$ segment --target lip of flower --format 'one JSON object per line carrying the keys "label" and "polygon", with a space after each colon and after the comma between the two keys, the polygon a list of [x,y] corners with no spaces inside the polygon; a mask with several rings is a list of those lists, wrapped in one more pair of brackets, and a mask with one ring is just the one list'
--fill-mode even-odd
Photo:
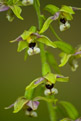
{"label": "lip of flower", "polygon": [[5,5],[0,3],[0,12],[6,11],[10,8],[9,7]]}
{"label": "lip of flower", "polygon": [[36,44],[35,42],[31,42],[30,44],[29,42],[29,48],[35,49],[33,48],[37,45]]}
{"label": "lip of flower", "polygon": [[53,87],[52,89],[46,89],[44,92],[45,95],[47,96],[53,94],[58,94],[58,90],[57,89]]}
{"label": "lip of flower", "polygon": [[64,18],[60,18],[60,22],[64,24],[66,23],[66,19]]}
{"label": "lip of flower", "polygon": [[47,96],[53,94],[58,94],[58,91],[55,87],[54,89],[54,84],[46,84],[46,86],[45,84],[46,88],[44,92],[45,95]]}
{"label": "lip of flower", "polygon": [[28,53],[30,55],[32,55],[40,53],[40,48],[36,47],[36,43],[35,42],[31,42],[30,44],[29,42],[29,46]]}
{"label": "lip of flower", "polygon": [[64,25],[64,23],[60,23],[60,31],[63,31],[70,28],[70,24],[67,20]]}
{"label": "lip of flower", "polygon": [[33,4],[33,0],[23,0],[22,3],[24,5],[28,5]]}

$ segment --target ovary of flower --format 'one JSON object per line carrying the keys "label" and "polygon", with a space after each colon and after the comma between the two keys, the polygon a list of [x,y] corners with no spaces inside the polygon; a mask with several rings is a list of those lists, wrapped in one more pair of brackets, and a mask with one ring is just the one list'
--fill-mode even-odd
{"label": "ovary of flower", "polygon": [[65,24],[61,23],[60,24],[60,31],[63,31],[70,28],[70,24],[67,20]]}
{"label": "ovary of flower", "polygon": [[28,55],[31,55],[29,56],[40,53],[40,48],[36,47],[32,48],[34,49],[30,48],[28,50]]}

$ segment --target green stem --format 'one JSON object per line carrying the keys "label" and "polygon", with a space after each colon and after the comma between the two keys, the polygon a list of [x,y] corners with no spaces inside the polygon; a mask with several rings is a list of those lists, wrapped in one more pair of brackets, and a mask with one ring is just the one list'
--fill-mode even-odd
{"label": "green stem", "polygon": [[52,103],[48,103],[48,107],[50,115],[50,120],[52,121],[56,121],[56,112],[54,111],[53,104]]}
{"label": "green stem", "polygon": [[[41,20],[41,16],[40,7],[38,4],[39,1],[37,0],[35,0],[34,6],[38,17],[39,29],[40,30],[42,26]],[[56,117],[54,112],[53,103],[47,103],[50,115],[50,120],[52,121],[56,121],[56,118],[54,117]],[[43,65],[44,62],[46,62],[46,56],[44,46],[41,42],[40,44],[40,48],[41,52],[40,53],[42,65]],[[54,33],[55,33],[55,32],[54,31]]]}
{"label": "green stem", "polygon": [[59,41],[63,41],[57,34],[52,26],[50,24],[50,29],[54,35]]}
{"label": "green stem", "polygon": [[40,45],[40,51],[41,49],[40,53],[42,65],[44,65],[42,64],[46,62],[46,56],[44,48],[44,46],[41,42]]}

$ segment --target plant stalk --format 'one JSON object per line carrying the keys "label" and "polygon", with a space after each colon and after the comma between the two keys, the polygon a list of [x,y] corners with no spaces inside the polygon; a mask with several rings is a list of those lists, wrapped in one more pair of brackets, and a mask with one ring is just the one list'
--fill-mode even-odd
{"label": "plant stalk", "polygon": [[59,41],[63,41],[57,34],[52,26],[50,24],[50,29],[54,35]]}
{"label": "plant stalk", "polygon": [[[54,112],[53,103],[49,102],[51,103],[47,103],[50,116],[50,120],[52,121],[56,121],[56,118],[54,117],[56,117]],[[40,44],[40,48],[41,52],[40,53],[42,65],[43,65],[44,62],[46,62],[46,56],[44,46],[41,42]],[[41,29],[42,25],[41,21],[41,17],[40,6],[38,9],[38,5],[34,4],[36,5],[34,5],[35,9],[36,12],[37,14],[39,26],[38,24],[39,27],[39,31]],[[35,0],[37,1],[39,0]]]}

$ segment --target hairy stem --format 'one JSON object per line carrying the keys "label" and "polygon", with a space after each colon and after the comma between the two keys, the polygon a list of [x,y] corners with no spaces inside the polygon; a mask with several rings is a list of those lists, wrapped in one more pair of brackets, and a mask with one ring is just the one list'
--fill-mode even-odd
{"label": "hairy stem", "polygon": [[[54,112],[53,103],[47,103],[49,111],[50,116],[50,120],[52,121],[56,121],[56,118],[54,117],[56,117]],[[42,26],[41,20],[41,16],[40,7],[38,7],[38,3],[36,2],[35,1],[34,6],[38,17],[39,29],[40,30]],[[41,42],[40,44],[40,48],[41,52],[40,53],[42,65],[43,65],[44,62],[46,62],[46,56],[44,46]],[[57,37],[59,38],[58,35]],[[39,0],[35,0],[37,1]],[[52,31],[53,31],[53,30],[52,29]],[[55,32],[54,31],[54,33],[55,33]]]}

